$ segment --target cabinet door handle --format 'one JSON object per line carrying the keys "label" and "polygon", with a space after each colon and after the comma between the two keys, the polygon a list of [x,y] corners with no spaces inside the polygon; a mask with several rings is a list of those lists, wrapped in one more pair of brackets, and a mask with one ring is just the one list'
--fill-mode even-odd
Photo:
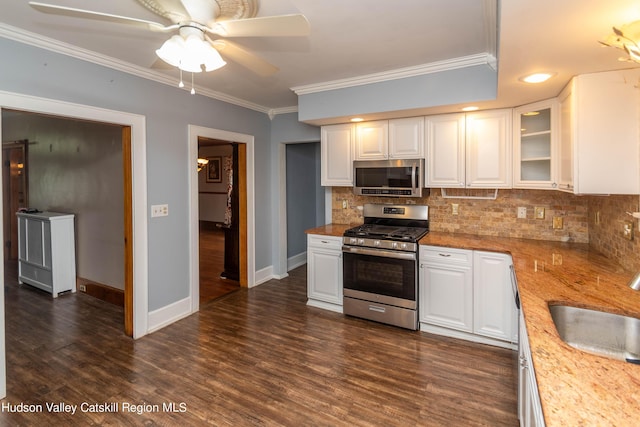
{"label": "cabinet door handle", "polygon": [[439,256],[445,257],[449,257],[452,255],[450,254],[439,253]]}

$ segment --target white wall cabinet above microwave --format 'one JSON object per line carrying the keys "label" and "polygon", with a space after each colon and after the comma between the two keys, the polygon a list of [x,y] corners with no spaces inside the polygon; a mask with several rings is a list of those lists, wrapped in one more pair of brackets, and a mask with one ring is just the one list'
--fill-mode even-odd
{"label": "white wall cabinet above microwave", "polygon": [[356,127],[355,160],[413,159],[424,158],[424,117],[406,118],[358,123]]}
{"label": "white wall cabinet above microwave", "polygon": [[429,116],[425,118],[425,127],[427,152],[426,187],[455,188],[512,188],[512,161],[511,138],[512,109],[502,109],[463,114],[452,114]]}
{"label": "white wall cabinet above microwave", "polygon": [[355,138],[355,124],[337,124],[339,125],[323,126],[321,129],[321,186],[353,186],[353,154]]}

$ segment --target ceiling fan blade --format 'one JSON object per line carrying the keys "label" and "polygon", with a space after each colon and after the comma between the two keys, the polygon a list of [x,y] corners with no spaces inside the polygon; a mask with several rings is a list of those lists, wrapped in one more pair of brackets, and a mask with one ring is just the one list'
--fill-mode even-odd
{"label": "ceiling fan blade", "polygon": [[208,29],[209,32],[225,37],[287,37],[308,36],[310,33],[309,23],[304,15],[298,14],[284,15],[265,17],[251,18],[216,22],[214,26]]}
{"label": "ceiling fan blade", "polygon": [[166,26],[156,22],[134,18],[80,9],[62,6],[54,5],[31,1],[28,5],[41,12],[67,16],[93,19],[139,26],[156,31],[168,31],[178,28],[178,25],[174,25]]}
{"label": "ceiling fan blade", "polygon": [[249,69],[256,74],[264,76],[270,76],[277,72],[279,69],[275,66],[260,58],[254,54],[237,45],[226,40],[210,40],[207,36],[207,38],[214,47],[223,56]]}
{"label": "ceiling fan blade", "polygon": [[219,9],[215,1],[207,0],[180,0],[180,2],[189,15],[191,20],[202,24],[206,25],[213,21],[217,13],[219,13]]}

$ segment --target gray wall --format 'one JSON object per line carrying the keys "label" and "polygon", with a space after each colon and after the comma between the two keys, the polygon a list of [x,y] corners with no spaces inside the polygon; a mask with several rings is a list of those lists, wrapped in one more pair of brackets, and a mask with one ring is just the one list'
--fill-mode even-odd
{"label": "gray wall", "polygon": [[255,199],[256,213],[255,256],[256,271],[273,264],[272,235],[274,233],[272,199],[271,131],[271,122],[266,114],[197,95],[193,96],[186,91],[38,48],[0,38],[0,55],[11,60],[0,67],[0,90],[145,115],[146,122],[148,205],[168,203],[170,216],[161,218],[149,218],[148,228],[149,268],[149,310],[153,311],[185,298],[189,295],[189,236],[187,164],[188,154],[188,124],[253,135],[255,139]]}
{"label": "gray wall", "polygon": [[274,225],[272,239],[273,267],[275,276],[282,276],[287,274],[287,260],[279,258],[280,248],[287,243],[281,241],[279,219],[285,212],[280,212],[285,195],[280,193],[280,181],[286,173],[285,164],[282,163],[280,152],[283,144],[305,142],[320,142],[320,128],[299,122],[297,113],[277,114],[272,121],[271,126],[271,142],[272,146],[271,155],[271,162],[273,173],[271,176],[272,200],[271,208]]}
{"label": "gray wall", "polygon": [[[324,199],[322,199],[322,206],[318,207],[317,193],[320,186],[320,158],[318,149],[321,144],[315,143],[286,144],[286,186],[287,208],[287,258],[306,252],[306,237],[305,230],[317,226],[319,221],[324,224]],[[320,220],[317,216],[319,208],[322,213]]]}
{"label": "gray wall", "polygon": [[83,278],[124,290],[124,204],[123,185],[122,128],[118,126],[57,118],[28,113],[2,112],[2,142],[25,139],[30,141],[28,148],[29,206],[41,210],[75,214],[76,250],[77,275]]}

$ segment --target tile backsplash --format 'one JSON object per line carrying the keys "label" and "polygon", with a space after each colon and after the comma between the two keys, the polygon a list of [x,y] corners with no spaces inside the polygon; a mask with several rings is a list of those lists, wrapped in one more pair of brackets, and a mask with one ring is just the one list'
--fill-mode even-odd
{"label": "tile backsplash", "polygon": [[[531,190],[499,190],[495,200],[460,198],[444,198],[440,189],[431,188],[429,196],[411,200],[419,204],[425,204],[429,206],[430,229],[434,231],[465,233],[480,235],[588,243],[587,204],[585,198],[557,191]],[[407,204],[407,199],[403,198],[371,197],[355,196],[351,188],[341,187],[333,187],[333,203],[332,210],[333,222],[345,224],[362,222],[362,211],[357,207],[367,203],[392,203]],[[464,196],[481,197],[494,194],[494,190],[466,190]],[[534,219],[534,207],[541,207],[545,209],[544,219]],[[554,217],[562,217],[563,227],[557,230],[552,227]],[[517,218],[517,209],[521,206],[527,208],[526,218]],[[458,204],[458,215],[452,215],[452,204]],[[343,200],[347,200],[348,209],[343,209]],[[451,195],[455,190],[449,190],[446,195]],[[456,189],[458,196],[462,192]]]}
{"label": "tile backsplash", "polygon": [[[593,249],[616,261],[628,271],[640,271],[640,222],[625,213],[640,211],[640,199],[638,195],[580,196],[558,191],[513,189],[499,190],[495,200],[460,198],[444,198],[441,190],[432,188],[427,196],[412,201],[429,206],[430,229],[436,231],[518,238],[586,243]],[[340,224],[360,224],[363,220],[361,207],[367,203],[389,203],[406,204],[408,199],[400,198],[354,196],[350,187],[332,187],[332,222]],[[447,195],[480,196],[493,195],[495,191],[475,190],[448,190]],[[622,237],[623,221],[632,221],[634,225],[634,237],[631,241]],[[544,219],[534,219],[535,206],[544,208]],[[517,218],[517,207],[526,207],[526,218]],[[554,218],[562,218],[562,228],[553,228]],[[458,204],[458,215],[452,215],[452,204]],[[344,200],[348,208],[343,209]]]}
{"label": "tile backsplash", "polygon": [[[638,195],[614,195],[610,196],[588,196],[589,213],[588,220],[590,246],[610,258],[614,259],[626,269],[635,272],[640,271],[640,233],[638,229],[640,221],[629,216],[626,212],[638,212],[640,200]],[[634,233],[633,240],[628,240],[623,237],[623,226],[625,221],[630,221],[634,227]]]}

